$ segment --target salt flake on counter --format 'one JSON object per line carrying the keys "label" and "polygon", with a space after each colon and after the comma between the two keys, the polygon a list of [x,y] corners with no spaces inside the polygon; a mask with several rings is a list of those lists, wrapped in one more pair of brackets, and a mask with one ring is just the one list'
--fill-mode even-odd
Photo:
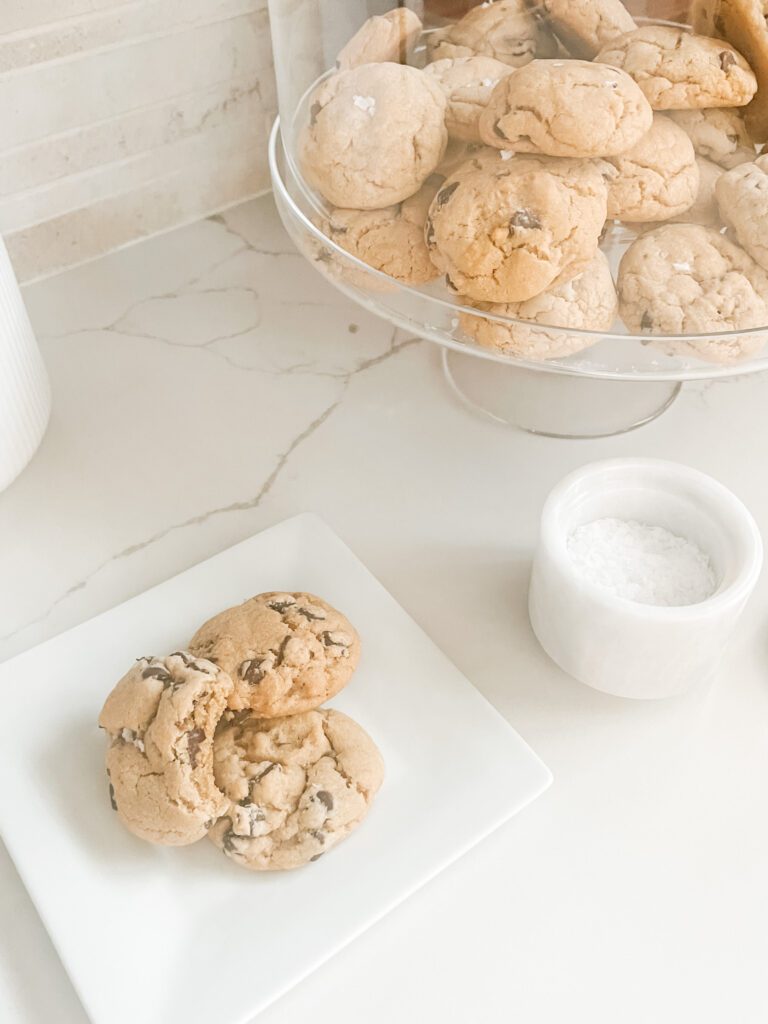
{"label": "salt flake on counter", "polygon": [[374,97],[368,96],[354,95],[353,100],[354,105],[363,111],[368,113],[370,117],[373,117],[375,113],[376,102]]}

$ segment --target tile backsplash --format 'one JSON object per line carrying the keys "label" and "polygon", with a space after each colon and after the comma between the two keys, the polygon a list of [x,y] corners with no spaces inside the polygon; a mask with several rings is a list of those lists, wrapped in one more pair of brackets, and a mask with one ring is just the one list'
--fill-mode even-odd
{"label": "tile backsplash", "polygon": [[20,280],[29,281],[91,258],[145,236],[203,216],[268,188],[266,141],[276,104],[266,0],[0,0],[0,226]]}

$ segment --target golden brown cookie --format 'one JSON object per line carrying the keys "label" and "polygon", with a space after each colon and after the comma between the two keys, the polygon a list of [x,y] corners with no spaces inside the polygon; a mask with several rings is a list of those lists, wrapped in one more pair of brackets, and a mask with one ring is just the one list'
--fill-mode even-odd
{"label": "golden brown cookie", "polygon": [[[692,224],[661,225],[636,239],[623,256],[618,271],[619,314],[630,330],[648,334],[681,335],[732,331],[763,326],[768,322],[768,276],[748,254],[714,229]],[[710,362],[731,363],[756,355],[764,345],[764,337],[746,334],[717,338],[680,339],[665,348],[674,355],[691,355]]]}
{"label": "golden brown cookie", "polygon": [[215,779],[228,800],[221,818],[210,830],[209,837],[235,864],[257,871],[295,868],[316,860],[342,841],[361,823],[383,781],[384,767],[381,755],[368,734],[349,717],[335,710],[319,710],[279,719],[266,720],[237,714],[217,734],[215,744]]}
{"label": "golden brown cookie", "polygon": [[768,138],[768,20],[768,8],[763,0],[706,0],[695,11],[695,23],[706,29],[707,33],[728,41],[747,59],[757,79],[758,91],[744,111],[747,127],[754,142],[765,142]]}
{"label": "golden brown cookie", "polygon": [[447,141],[445,122],[446,101],[442,91],[434,80],[418,69],[393,63],[377,63],[334,74],[320,85],[309,101],[309,122],[302,130],[299,147],[301,164],[307,181],[334,206],[359,209],[379,209],[399,202],[416,192],[441,161]]}
{"label": "golden brown cookie", "polygon": [[480,134],[486,144],[501,149],[563,157],[599,157],[618,154],[632,147],[652,125],[652,110],[638,85],[623,71],[590,62],[577,60],[536,60],[512,72],[495,87],[488,105],[480,116]]}
{"label": "golden brown cookie", "polygon": [[463,330],[481,346],[508,355],[533,360],[547,360],[566,357],[593,345],[598,339],[588,334],[571,333],[563,328],[572,328],[588,331],[608,331],[616,314],[616,292],[607,259],[602,252],[598,252],[583,272],[565,283],[561,283],[524,302],[502,304],[478,303],[478,309],[496,316],[510,317],[527,322],[515,324],[462,313],[459,318]]}
{"label": "golden brown cookie", "polygon": [[342,248],[367,264],[406,284],[421,284],[435,279],[440,273],[431,260],[424,236],[426,219],[429,207],[438,189],[445,180],[442,175],[434,174],[417,193],[397,205],[379,210],[363,211],[337,208],[332,210],[319,224],[328,237]]}
{"label": "golden brown cookie", "polygon": [[349,70],[364,64],[385,62],[408,63],[414,47],[420,36],[422,29],[421,21],[415,12],[406,7],[398,7],[380,16],[373,16],[366,21],[338,54],[336,65],[340,70]]}
{"label": "golden brown cookie", "polygon": [[340,691],[350,679],[359,660],[360,641],[356,631],[345,616],[320,598],[308,593],[268,592],[254,597],[215,616],[198,629],[190,643],[190,651],[220,666],[232,679],[234,686],[228,705],[235,710],[247,709],[264,718],[301,713],[319,706]]}
{"label": "golden brown cookie", "polygon": [[454,289],[476,301],[505,302],[523,301],[580,272],[594,256],[606,217],[607,187],[599,161],[574,161],[520,156],[495,171],[479,171],[449,180],[435,196],[427,222],[426,237],[433,262],[446,273]]}
{"label": "golden brown cookie", "polygon": [[760,156],[754,162],[742,164],[725,173],[718,179],[715,192],[722,221],[731,228],[738,242],[763,269],[768,270],[768,156]]}
{"label": "golden brown cookie", "polygon": [[695,203],[699,186],[699,171],[692,142],[686,132],[671,119],[657,112],[650,130],[629,151],[608,160],[619,172],[609,183],[608,206],[608,217],[634,222],[663,221],[683,213]]}
{"label": "golden brown cookie", "polygon": [[213,781],[213,735],[233,688],[230,676],[213,664],[181,650],[164,658],[140,658],[109,694],[98,721],[111,740],[106,759],[113,806],[124,825],[137,836],[154,843],[169,845],[187,845],[203,837],[214,819],[222,813],[226,802]]}
{"label": "golden brown cookie", "polygon": [[471,142],[480,142],[479,121],[480,115],[487,106],[494,88],[511,70],[509,66],[492,57],[478,56],[438,60],[426,66],[424,73],[433,77],[444,93],[447,101],[446,126],[450,137]]}
{"label": "golden brown cookie", "polygon": [[527,8],[525,0],[498,0],[492,3],[484,3],[472,9],[456,23],[430,34],[427,41],[429,59],[433,61],[442,59],[480,55],[490,56],[510,66],[519,67],[536,57],[554,56],[558,50],[555,41],[548,31]]}
{"label": "golden brown cookie", "polygon": [[739,107],[748,103],[758,89],[755,76],[744,57],[726,42],[690,33],[681,28],[662,25],[647,25],[619,37],[601,49],[594,60],[622,69],[634,78],[655,110],[725,107]]}
{"label": "golden brown cookie", "polygon": [[531,7],[536,10],[542,10],[557,36],[564,44],[569,53],[577,58],[592,59],[602,47],[621,34],[634,30],[638,26],[621,0],[531,0]]}
{"label": "golden brown cookie", "polygon": [[697,153],[726,169],[755,160],[755,148],[748,134],[741,110],[726,108],[691,110],[673,110],[668,112],[670,117],[687,132]]}

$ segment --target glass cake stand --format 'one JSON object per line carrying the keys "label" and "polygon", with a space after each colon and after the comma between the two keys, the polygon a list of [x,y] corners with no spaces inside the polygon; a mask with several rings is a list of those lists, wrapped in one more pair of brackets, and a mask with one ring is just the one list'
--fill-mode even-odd
{"label": "glass cake stand", "polygon": [[[568,329],[569,334],[586,335],[590,346],[567,358],[542,361],[513,357],[479,346],[461,329],[461,317],[478,317],[478,310],[464,305],[442,280],[421,286],[404,285],[346,252],[321,229],[324,202],[303,179],[295,157],[297,132],[308,116],[308,98],[333,65],[334,55],[366,17],[393,4],[346,0],[330,7],[321,0],[270,0],[281,115],[272,128],[269,150],[270,169],[276,204],[284,225],[296,246],[330,282],[355,302],[407,332],[440,345],[444,377],[455,396],[478,413],[494,421],[544,435],[565,438],[590,438],[622,433],[648,423],[669,408],[686,381],[732,377],[768,369],[768,345],[756,358],[733,363],[708,362],[690,355],[690,342],[727,343],[730,338],[749,336],[757,342],[768,342],[768,326],[706,335],[641,335],[629,333],[617,317],[609,333]],[[609,222],[600,245],[615,272],[620,258],[637,233],[619,222]],[[509,317],[490,317],[505,322],[517,323]],[[526,323],[531,331],[547,329]]]}

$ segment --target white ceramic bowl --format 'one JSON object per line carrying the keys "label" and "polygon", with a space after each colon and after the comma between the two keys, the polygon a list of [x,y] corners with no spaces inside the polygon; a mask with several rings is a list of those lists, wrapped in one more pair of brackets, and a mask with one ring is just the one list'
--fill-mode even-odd
{"label": "white ceramic bowl", "polygon": [[[753,518],[742,502],[718,481],[692,468],[659,459],[611,459],[589,464],[564,478],[551,492],[544,505],[529,595],[530,620],[542,647],[562,669],[584,683],[613,695],[636,698],[657,698],[675,695],[712,677],[736,623],[759,578],[763,555],[761,535]],[[696,543],[709,557],[719,583],[714,594],[702,603],[679,607],[661,607],[632,602],[582,578],[572,564],[566,542],[573,529],[603,517],[631,519],[663,527]]]}

